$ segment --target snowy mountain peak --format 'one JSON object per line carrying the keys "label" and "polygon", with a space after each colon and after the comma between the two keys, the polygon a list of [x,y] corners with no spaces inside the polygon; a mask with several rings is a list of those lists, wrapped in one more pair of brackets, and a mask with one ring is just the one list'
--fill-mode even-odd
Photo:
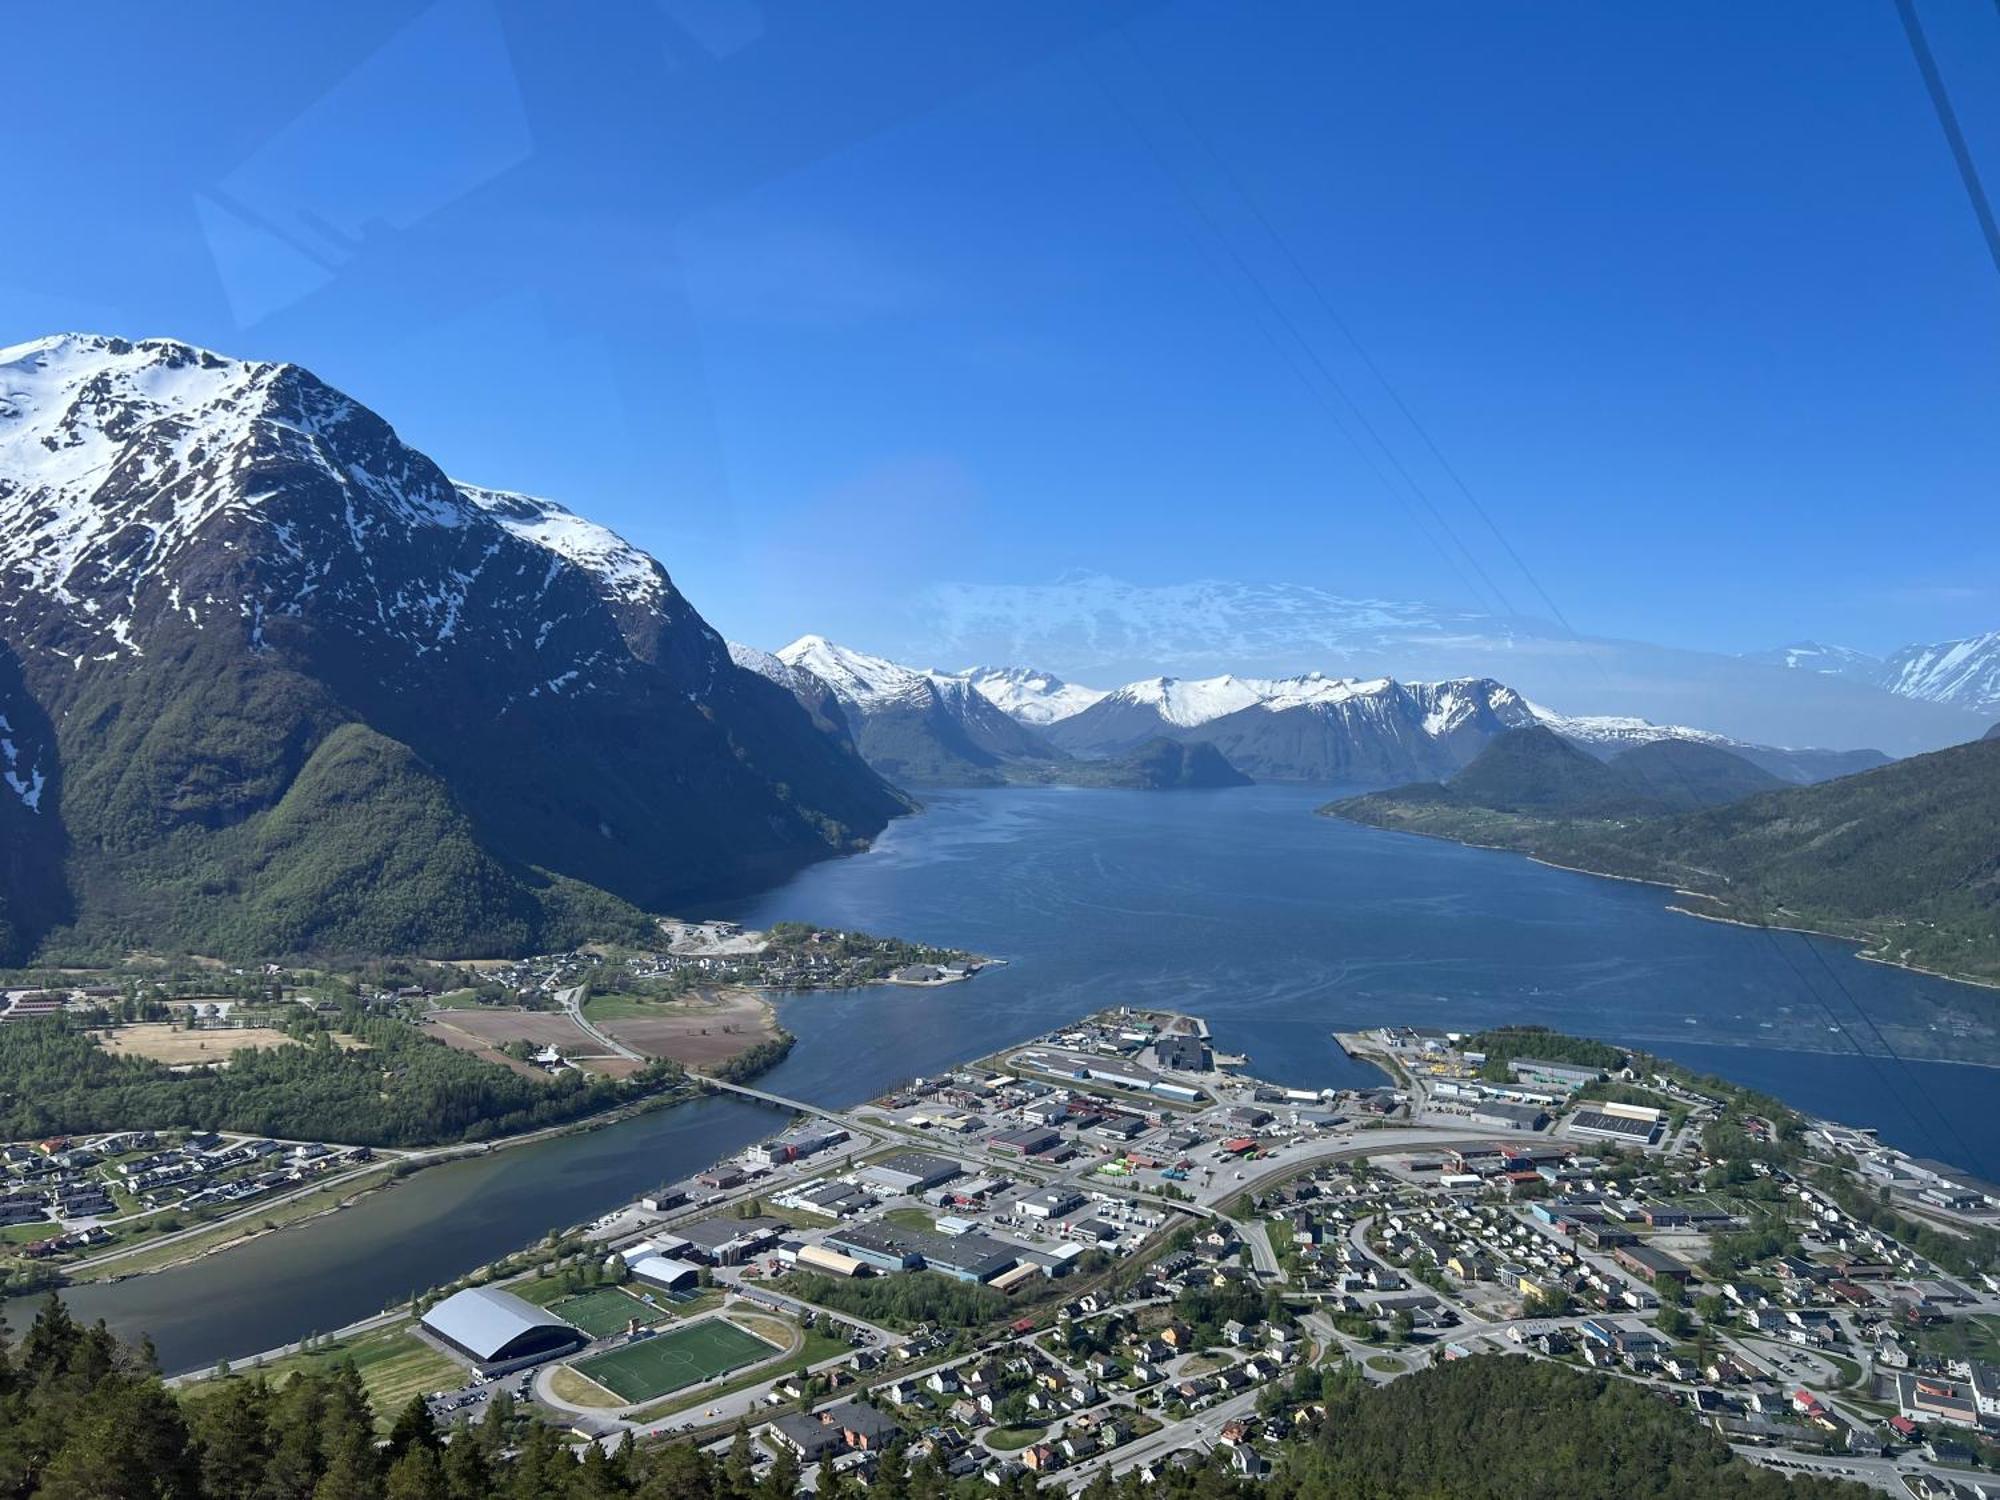
{"label": "snowy mountain peak", "polygon": [[802,668],[820,679],[844,702],[863,709],[878,708],[895,702],[920,701],[936,695],[939,681],[931,674],[836,644],[822,636],[808,634],[775,652],[777,659],[788,666]]}
{"label": "snowy mountain peak", "polygon": [[1107,695],[1104,702],[1150,707],[1168,724],[1186,729],[1258,704],[1264,698],[1256,686],[1229,673],[1210,678],[1191,680],[1162,676],[1131,682]]}
{"label": "snowy mountain peak", "polygon": [[1017,721],[1043,726],[1082,711],[1105,696],[1104,691],[1065,681],[1055,675],[1030,668],[978,666],[951,675],[966,681],[990,702]]}

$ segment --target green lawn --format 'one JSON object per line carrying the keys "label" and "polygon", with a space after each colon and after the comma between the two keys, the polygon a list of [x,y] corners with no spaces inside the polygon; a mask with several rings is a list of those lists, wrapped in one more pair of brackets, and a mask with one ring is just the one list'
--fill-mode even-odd
{"label": "green lawn", "polygon": [[657,1016],[674,1004],[674,1001],[623,994],[593,994],[584,1001],[583,1012],[588,1021],[596,1022]]}
{"label": "green lawn", "polygon": [[935,1230],[935,1216],[928,1211],[912,1207],[893,1209],[882,1216],[884,1220],[899,1227],[929,1232]]}
{"label": "green lawn", "polygon": [[664,1320],[665,1314],[618,1289],[606,1287],[594,1289],[547,1303],[548,1310],[595,1339],[624,1331],[631,1320],[636,1319],[643,1325],[649,1326]]}
{"label": "green lawn", "polygon": [[1045,1437],[1048,1429],[1044,1426],[999,1427],[988,1433],[986,1440],[988,1446],[995,1451],[1015,1451],[1032,1445]]}
{"label": "green lawn", "polygon": [[573,1364],[571,1368],[630,1404],[649,1401],[753,1363],[772,1358],[779,1352],[774,1346],[723,1319],[715,1318],[630,1343]]}

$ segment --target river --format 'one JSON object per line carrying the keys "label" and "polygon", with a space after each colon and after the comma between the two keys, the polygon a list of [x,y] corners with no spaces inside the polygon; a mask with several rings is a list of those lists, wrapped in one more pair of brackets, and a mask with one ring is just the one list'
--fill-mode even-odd
{"label": "river", "polygon": [[[925,812],[894,825],[869,853],[808,869],[778,890],[710,912],[758,926],[803,919],[970,948],[1010,960],[964,985],[787,997],[780,1009],[799,1046],[759,1083],[782,1095],[843,1106],[1109,1004],[1161,1006],[1206,1015],[1225,1049],[1248,1052],[1258,1075],[1315,1087],[1379,1079],[1341,1054],[1330,1033],[1391,1021],[1459,1027],[1522,1019],[1636,1044],[1775,1094],[1807,1111],[1877,1128],[1892,1142],[2000,1177],[2000,1070],[1940,1058],[2000,1055],[1993,1026],[2000,995],[1857,959],[1846,943],[1699,921],[1667,911],[1668,892],[1554,869],[1510,855],[1371,830],[1311,815],[1326,789],[1264,786],[1206,794],[1037,788],[929,794]],[[198,1368],[336,1327],[705,1165],[776,1128],[777,1116],[760,1106],[715,1098],[603,1129],[428,1170],[347,1210],[174,1271],[66,1293],[74,1311],[132,1336],[150,1331],[168,1370]]]}

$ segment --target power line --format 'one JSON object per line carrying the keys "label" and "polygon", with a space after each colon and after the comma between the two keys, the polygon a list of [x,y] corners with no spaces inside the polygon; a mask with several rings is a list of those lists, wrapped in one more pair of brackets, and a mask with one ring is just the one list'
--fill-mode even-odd
{"label": "power line", "polygon": [[[1262,305],[1389,462],[1423,511],[1469,564],[1484,590],[1482,603],[1505,614],[1514,613],[1504,593],[1421,486],[1415,480],[1311,342],[1304,335],[1149,132],[1094,65],[1087,49],[1082,49],[1086,67],[1095,82],[1248,285],[1253,289]],[[1341,412],[1286,351],[1288,362],[1324,407],[1379,483],[1408,510],[1412,505],[1382,471],[1365,444],[1358,439]],[[1480,594],[1450,550],[1431,539],[1443,558],[1475,597]]]}
{"label": "power line", "polygon": [[1962,182],[1996,267],[2000,270],[2000,230],[1956,114],[1930,48],[1912,0],[1895,0],[1902,26],[1934,110],[1954,158]]}

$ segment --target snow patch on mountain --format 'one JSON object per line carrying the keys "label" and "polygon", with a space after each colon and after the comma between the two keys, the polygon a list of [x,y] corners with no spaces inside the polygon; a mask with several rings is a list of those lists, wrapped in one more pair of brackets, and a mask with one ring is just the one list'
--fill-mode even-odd
{"label": "snow patch on mountain", "polygon": [[42,793],[46,782],[46,774],[40,769],[37,758],[22,768],[23,754],[15,742],[13,725],[5,714],[0,714],[0,779],[29,810],[39,812]]}
{"label": "snow patch on mountain", "polygon": [[1986,713],[2000,707],[2000,630],[1955,641],[1908,647],[1893,654],[1884,667],[1884,684],[1899,696],[1958,706]]}
{"label": "snow patch on mountain", "polygon": [[628,603],[645,606],[657,604],[672,586],[663,568],[653,557],[630,544],[610,529],[579,516],[552,500],[453,480],[459,494],[492,517],[510,533],[563,558],[598,577],[608,595]]}

